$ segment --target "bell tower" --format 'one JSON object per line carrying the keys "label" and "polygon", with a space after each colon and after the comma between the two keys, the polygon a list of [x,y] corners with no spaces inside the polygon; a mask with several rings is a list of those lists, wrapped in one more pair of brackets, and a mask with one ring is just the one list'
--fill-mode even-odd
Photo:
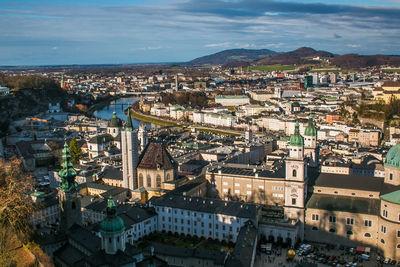
{"label": "bell tower", "polygon": [[137,177],[138,153],[138,144],[137,131],[133,129],[133,126],[131,117],[130,108],[128,108],[127,118],[126,120],[125,129],[121,133],[121,145],[122,159],[123,179],[124,187],[133,190],[138,188]]}
{"label": "bell tower", "polygon": [[300,135],[299,124],[300,123],[296,122],[294,134],[290,138],[289,149],[289,153],[285,163],[286,170],[285,185],[285,202],[284,209],[285,215],[288,219],[299,220],[300,222],[299,227],[299,236],[302,240],[304,236],[304,211],[307,188],[307,170],[306,161],[304,157],[304,137]]}
{"label": "bell tower", "polygon": [[71,157],[69,148],[67,143],[65,140],[64,149],[62,150],[63,156],[62,169],[58,172],[58,176],[60,177],[62,181],[58,189],[58,193],[59,203],[61,214],[61,222],[60,229],[64,231],[68,230],[73,224],[82,224],[81,211],[81,205],[78,184],[74,181],[77,174],[77,171],[73,168],[73,164],[71,162]]}
{"label": "bell tower", "polygon": [[308,120],[308,124],[306,128],[305,129],[304,134],[305,154],[308,159],[309,166],[312,167],[318,167],[319,158],[319,154],[317,142],[317,130],[314,123],[312,115],[310,113]]}

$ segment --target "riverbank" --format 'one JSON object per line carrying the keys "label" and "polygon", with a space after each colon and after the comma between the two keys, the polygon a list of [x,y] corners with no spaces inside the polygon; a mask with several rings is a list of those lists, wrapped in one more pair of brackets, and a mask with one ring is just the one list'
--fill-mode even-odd
{"label": "riverbank", "polygon": [[125,97],[129,97],[127,96],[114,96],[110,97],[101,102],[95,104],[90,107],[86,112],[86,116],[91,117],[93,116],[94,112],[95,112],[104,108],[112,102]]}
{"label": "riverbank", "polygon": [[196,128],[198,131],[203,132],[208,132],[216,134],[238,136],[242,134],[240,131],[228,130],[218,129],[200,126],[194,125],[184,125],[177,123],[179,122],[174,122],[157,118],[157,117],[152,116],[143,114],[138,112],[133,109],[131,109],[131,117],[137,120],[153,124],[164,126],[168,126],[172,127],[174,126],[179,127],[183,127],[188,126],[192,128]]}
{"label": "riverbank", "polygon": [[132,109],[131,110],[131,117],[135,119],[140,121],[158,125],[163,126],[180,126],[178,123],[160,119],[152,116],[142,114]]}

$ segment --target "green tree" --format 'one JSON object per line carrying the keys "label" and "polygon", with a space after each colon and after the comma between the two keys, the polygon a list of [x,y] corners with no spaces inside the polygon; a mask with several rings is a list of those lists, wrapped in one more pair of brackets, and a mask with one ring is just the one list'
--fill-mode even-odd
{"label": "green tree", "polygon": [[69,147],[71,155],[71,159],[72,163],[77,164],[79,163],[79,161],[82,157],[81,149],[80,146],[75,138],[72,138],[70,142]]}

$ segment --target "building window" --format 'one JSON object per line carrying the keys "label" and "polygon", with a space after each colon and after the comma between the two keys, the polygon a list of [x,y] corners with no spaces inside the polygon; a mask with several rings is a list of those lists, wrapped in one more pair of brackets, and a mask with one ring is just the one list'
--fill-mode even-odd
{"label": "building window", "polygon": [[314,221],[318,221],[319,219],[319,215],[317,214],[312,214],[312,220]]}
{"label": "building window", "polygon": [[143,187],[143,176],[140,172],[139,177],[139,187]]}
{"label": "building window", "polygon": [[334,216],[329,216],[329,222],[334,223],[336,222],[336,217]]}
{"label": "building window", "polygon": [[349,225],[353,225],[354,223],[354,218],[347,218],[346,220],[346,224]]}
{"label": "building window", "polygon": [[151,187],[151,179],[150,175],[147,175],[147,187]]}
{"label": "building window", "polygon": [[397,244],[397,249],[400,249],[400,244]]}
{"label": "building window", "polygon": [[381,239],[381,243],[384,244],[385,244],[385,240],[383,239]]}
{"label": "building window", "polygon": [[331,228],[329,231],[329,232],[334,233],[336,232],[335,228]]}
{"label": "building window", "polygon": [[167,174],[166,177],[166,181],[169,181],[170,179],[170,174]]}
{"label": "building window", "polygon": [[293,175],[293,177],[297,177],[297,170],[294,169],[292,173]]}
{"label": "building window", "polygon": [[312,230],[317,231],[319,229],[316,227],[312,227]]}
{"label": "building window", "polygon": [[350,229],[348,232],[347,230],[347,235],[353,235],[353,233]]}
{"label": "building window", "polygon": [[370,233],[366,233],[365,232],[364,237],[369,237],[367,238],[371,237],[371,234]]}
{"label": "building window", "polygon": [[292,200],[292,205],[296,205],[296,199],[294,197]]}
{"label": "building window", "polygon": [[381,231],[382,233],[386,233],[386,227],[382,225],[381,227]]}
{"label": "building window", "polygon": [[388,217],[388,213],[387,210],[383,210],[383,215],[384,217]]}
{"label": "building window", "polygon": [[370,220],[365,220],[365,226],[368,227],[372,227],[372,221]]}
{"label": "building window", "polygon": [[397,232],[397,237],[399,237],[400,239],[400,230],[398,231]]}
{"label": "building window", "polygon": [[389,180],[393,180],[393,173],[390,173],[389,176]]}
{"label": "building window", "polygon": [[156,180],[156,187],[159,188],[161,187],[161,179],[160,175],[157,175]]}

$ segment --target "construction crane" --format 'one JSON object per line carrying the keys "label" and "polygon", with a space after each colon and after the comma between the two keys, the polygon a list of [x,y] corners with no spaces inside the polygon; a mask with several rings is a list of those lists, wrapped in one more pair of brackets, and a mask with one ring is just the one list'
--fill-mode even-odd
{"label": "construction crane", "polygon": [[32,140],[33,140],[37,139],[35,137],[33,123],[35,121],[43,122],[47,123],[47,120],[38,118],[31,117],[33,118],[26,117],[28,118],[25,119],[30,121],[30,122],[32,134]]}

